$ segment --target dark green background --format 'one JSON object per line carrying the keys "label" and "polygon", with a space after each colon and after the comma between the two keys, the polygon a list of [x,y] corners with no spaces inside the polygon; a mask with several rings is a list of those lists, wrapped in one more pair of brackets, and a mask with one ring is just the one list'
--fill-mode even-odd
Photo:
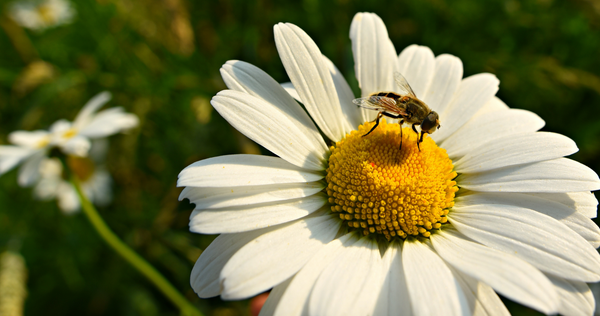
{"label": "dark green background", "polygon": [[[425,1],[271,1],[100,0],[73,2],[78,14],[74,23],[40,32],[19,29],[6,18],[6,2],[2,3],[0,37],[0,144],[6,143],[10,131],[46,128],[60,118],[72,119],[87,100],[100,91],[109,90],[115,95],[109,106],[122,106],[141,117],[141,126],[126,135],[113,136],[107,164],[114,177],[115,202],[99,210],[112,229],[158,269],[207,315],[243,315],[248,313],[247,302],[223,302],[219,299],[199,300],[189,286],[189,275],[195,259],[214,237],[192,234],[187,231],[188,217],[194,206],[176,200],[181,189],[176,188],[177,174],[191,162],[212,156],[258,150],[214,112],[210,120],[198,119],[198,108],[224,87],[218,70],[226,60],[237,59],[247,61],[263,69],[280,82],[289,81],[279,60],[273,39],[272,26],[279,22],[291,22],[303,28],[344,74],[357,93],[348,29],[354,14],[361,11],[375,12],[383,19],[398,52],[412,43],[430,47],[435,54],[449,53],[462,58],[465,76],[483,72],[493,72],[501,81],[498,96],[510,106],[534,111],[546,121],[545,130],[565,134],[576,141],[581,151],[572,157],[600,171],[600,3],[596,1],[466,1],[429,0]],[[104,245],[82,214],[64,216],[53,202],[33,201],[31,190],[18,187],[14,170],[0,178],[0,250],[18,244],[29,269],[26,315],[178,315],[177,310],[141,276]],[[53,65],[54,74],[38,85],[25,87],[22,80],[25,67],[38,58]],[[528,315],[536,313],[507,301],[512,314]]]}

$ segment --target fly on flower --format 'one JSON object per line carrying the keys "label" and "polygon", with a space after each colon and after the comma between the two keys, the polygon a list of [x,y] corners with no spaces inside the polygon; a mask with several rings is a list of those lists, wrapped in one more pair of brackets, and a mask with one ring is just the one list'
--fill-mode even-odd
{"label": "fly on flower", "polygon": [[[420,137],[417,141],[417,145],[420,151],[419,143],[423,142],[423,137],[426,133],[431,134],[440,127],[439,119],[439,115],[428,107],[426,103],[417,98],[415,94],[405,78],[399,73],[395,71],[394,78],[396,83],[401,93],[389,92],[376,92],[367,97],[354,99],[352,102],[361,107],[372,110],[379,111],[375,121],[375,124],[365,136],[369,135],[378,125],[381,118],[385,116],[396,119],[401,119],[398,125],[402,126],[405,123],[412,124],[412,128],[415,133],[419,134],[414,126],[420,125],[421,129]],[[402,147],[402,137],[401,135],[400,150]],[[400,129],[401,133],[402,136],[402,129]]]}

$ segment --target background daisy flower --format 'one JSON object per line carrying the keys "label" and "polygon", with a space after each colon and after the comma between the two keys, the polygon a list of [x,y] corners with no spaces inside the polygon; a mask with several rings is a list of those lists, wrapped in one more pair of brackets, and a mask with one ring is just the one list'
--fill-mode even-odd
{"label": "background daisy flower", "polygon": [[43,0],[41,1],[17,1],[11,4],[9,8],[10,17],[20,25],[27,28],[39,31],[49,28],[71,23],[76,13],[70,2],[66,0]]}
{"label": "background daisy flower", "polygon": [[47,155],[50,149],[58,147],[63,153],[80,157],[86,157],[91,147],[91,140],[102,138],[130,129],[138,125],[139,119],[133,114],[127,113],[120,107],[111,108],[98,112],[99,109],[111,99],[111,94],[107,92],[102,92],[87,102],[72,123],[64,119],[56,122],[51,126],[49,131],[39,130],[31,132],[27,131],[14,131],[9,136],[9,140],[13,145],[0,145],[0,176],[23,162],[19,172],[18,183],[25,187],[35,184],[40,175],[40,165]]}
{"label": "background daisy flower", "polygon": [[[595,249],[600,245],[600,229],[589,219],[596,216],[597,201],[589,191],[600,189],[600,181],[595,171],[566,157],[578,150],[573,141],[557,133],[537,132],[545,123],[532,112],[510,109],[495,96],[499,82],[492,74],[480,74],[464,78],[460,59],[446,54],[435,57],[430,48],[412,45],[397,55],[381,19],[370,13],[357,13],[350,28],[356,73],[363,97],[379,91],[395,91],[393,72],[403,73],[417,95],[439,114],[442,127],[416,149],[416,135],[407,127],[401,137],[398,125],[384,122],[366,138],[376,112],[359,109],[351,102],[355,98],[340,72],[320,51],[310,37],[294,24],[277,24],[274,29],[276,46],[291,83],[282,86],[260,69],[240,61],[228,61],[220,71],[229,89],[219,92],[210,103],[235,128],[279,157],[234,155],[211,158],[194,163],[180,173],[178,185],[186,187],[180,196],[197,205],[190,218],[190,230],[197,233],[220,234],[198,259],[191,274],[191,285],[200,297],[249,298],[273,287],[262,313],[279,315],[454,314],[480,313],[509,314],[496,293],[547,314],[591,314],[595,303],[586,282],[600,282],[600,257]],[[328,146],[321,133],[332,142]],[[305,111],[292,96],[303,104]]]}

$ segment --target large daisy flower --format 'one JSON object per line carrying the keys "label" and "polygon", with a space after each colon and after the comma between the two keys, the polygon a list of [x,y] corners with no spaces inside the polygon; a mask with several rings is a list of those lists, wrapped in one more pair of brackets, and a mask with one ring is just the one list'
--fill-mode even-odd
{"label": "large daisy flower", "polygon": [[594,170],[564,157],[578,151],[574,142],[563,135],[538,131],[545,123],[534,113],[509,108],[495,96],[500,81],[489,73],[463,78],[462,62],[457,57],[446,55],[435,56],[428,47],[412,45],[397,55],[381,19],[372,13],[356,14],[350,30],[357,77],[363,98],[379,91],[400,92],[394,83],[394,72],[401,72],[419,98],[440,115],[441,128],[417,146],[417,134],[408,126],[401,132],[398,124],[384,120],[367,136],[377,112],[359,108],[352,102],[355,97],[340,72],[321,52],[309,36],[294,24],[278,24],[274,28],[277,49],[291,82],[282,86],[264,72],[248,63],[230,60],[220,70],[229,90],[220,91],[212,100],[212,105],[231,125],[279,157],[252,155],[231,155],[206,159],[186,167],[179,176],[178,186],[186,186],[179,198],[187,198],[197,206],[190,217],[190,230],[197,233],[220,234],[199,258],[191,274],[191,286],[202,299],[219,295],[224,299],[244,299],[273,288],[262,312],[266,315],[408,315],[509,314],[496,293],[546,314],[589,315],[594,311],[594,299],[586,283],[600,281],[600,257],[594,248],[600,246],[600,231],[590,218],[595,217],[597,201],[589,191],[600,189],[600,181]]}
{"label": "large daisy flower", "polygon": [[100,139],[132,128],[138,125],[139,120],[136,115],[124,112],[124,108],[116,107],[97,112],[99,109],[111,99],[111,93],[104,91],[95,96],[86,103],[73,122],[62,119],[54,123],[48,131],[43,130],[29,131],[16,131],[9,134],[9,141],[14,145],[0,145],[0,176],[22,163],[19,173],[18,182],[21,186],[27,187],[36,183],[40,176],[40,165],[52,148],[59,148],[64,154],[82,157],[87,157],[93,139]]}

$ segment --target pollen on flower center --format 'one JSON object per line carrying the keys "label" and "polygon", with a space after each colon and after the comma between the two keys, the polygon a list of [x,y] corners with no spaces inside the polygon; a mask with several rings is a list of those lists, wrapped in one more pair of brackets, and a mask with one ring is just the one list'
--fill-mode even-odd
{"label": "pollen on flower center", "polygon": [[331,147],[331,153],[326,179],[328,183],[327,192],[332,211],[337,213],[351,228],[362,230],[363,234],[382,234],[389,240],[395,236],[402,238],[419,235],[429,237],[433,229],[439,229],[447,220],[448,209],[453,206],[455,193],[458,189],[454,180],[457,175],[445,150],[438,147],[431,138],[425,137],[420,146],[420,152],[417,146],[417,135],[408,127],[403,130],[402,150],[400,150],[400,126],[396,124],[387,124],[384,118],[372,133],[364,137],[375,123],[369,122],[364,124]]}
{"label": "pollen on flower center", "polygon": [[73,128],[71,128],[69,129],[63,133],[63,137],[66,139],[69,139],[77,135],[77,130]]}
{"label": "pollen on flower center", "polygon": [[37,7],[37,10],[39,14],[39,15],[43,21],[47,23],[51,23],[55,20],[55,16],[54,12],[50,6],[48,5],[41,5]]}

